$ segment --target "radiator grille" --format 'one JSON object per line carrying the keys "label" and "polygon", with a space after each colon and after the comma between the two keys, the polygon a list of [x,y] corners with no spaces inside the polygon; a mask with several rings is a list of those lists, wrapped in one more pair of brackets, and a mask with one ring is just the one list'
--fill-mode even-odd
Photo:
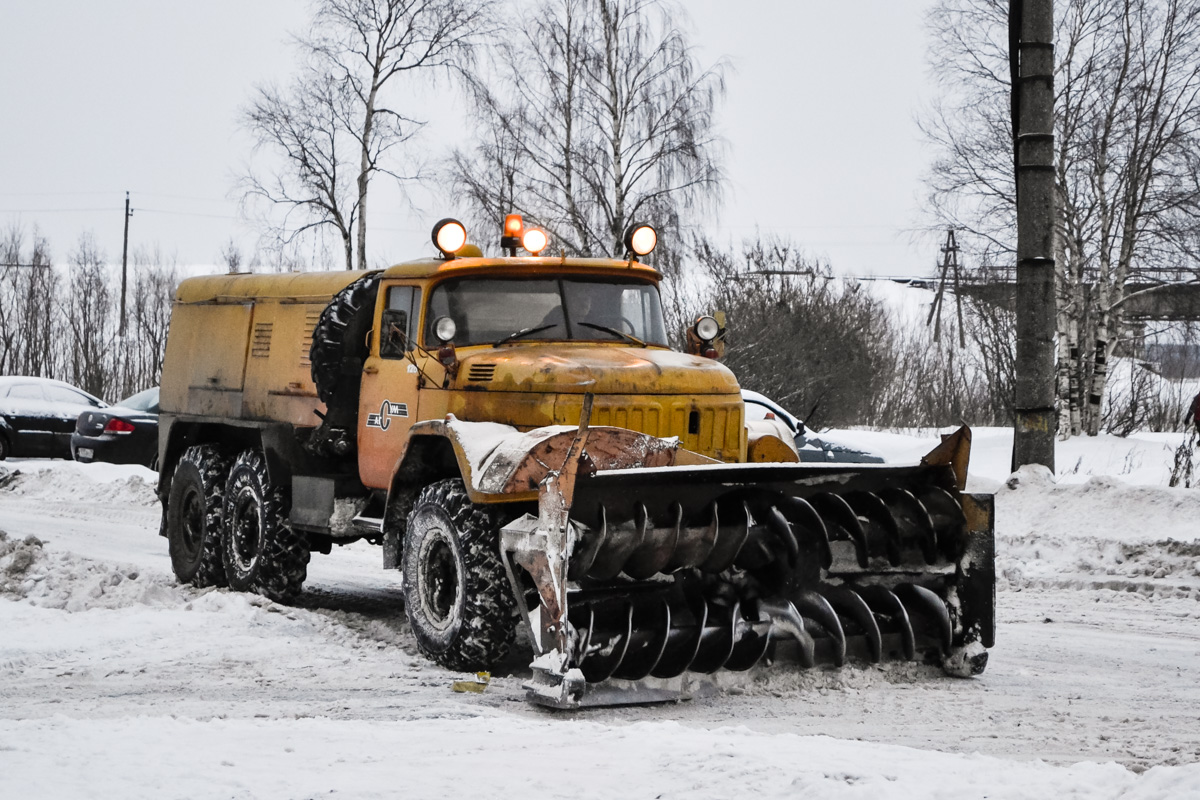
{"label": "radiator grille", "polygon": [[496,368],[496,364],[473,364],[469,367],[468,374],[468,381],[473,382],[480,382],[489,381],[493,379]]}

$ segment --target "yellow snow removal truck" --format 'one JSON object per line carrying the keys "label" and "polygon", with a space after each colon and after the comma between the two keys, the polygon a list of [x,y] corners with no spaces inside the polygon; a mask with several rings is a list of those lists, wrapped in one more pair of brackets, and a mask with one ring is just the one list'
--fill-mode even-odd
{"label": "yellow snow removal truck", "polygon": [[220,276],[185,279],[176,294],[162,377],[158,489],[173,568],[179,581],[251,591],[285,602],[300,592],[310,555],[361,539],[381,545],[383,567],[401,570],[406,615],[422,653],[453,670],[484,670],[505,657],[519,630],[527,630],[534,654],[531,700],[558,707],[683,697],[717,670],[744,670],[778,658],[807,666],[887,659],[934,660],[956,675],[981,673],[994,635],[993,498],[964,492],[970,435],[964,427],[914,465],[800,463],[789,431],[771,420],[746,423],[738,381],[717,359],[721,326],[706,315],[687,331],[688,353],[671,350],[664,324],[656,270],[636,260],[652,251],[657,235],[649,225],[630,228],[622,260],[544,256],[545,234],[506,219],[505,257],[484,258],[459,222],[444,219],[432,231],[440,256],[403,263],[382,271]]}

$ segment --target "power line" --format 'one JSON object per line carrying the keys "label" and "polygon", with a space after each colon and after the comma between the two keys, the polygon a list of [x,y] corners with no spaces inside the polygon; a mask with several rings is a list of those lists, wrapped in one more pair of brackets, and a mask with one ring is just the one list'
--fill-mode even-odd
{"label": "power line", "polygon": [[199,217],[213,218],[235,220],[240,219],[236,216],[215,214],[196,212],[176,211],[157,209],[149,209],[139,207],[137,210],[142,213],[151,213],[178,216]]}
{"label": "power line", "polygon": [[60,208],[56,209],[0,209],[0,213],[22,214],[43,213],[68,213],[91,212],[106,212],[113,211],[113,208],[106,207],[102,208],[72,208],[64,209]]}

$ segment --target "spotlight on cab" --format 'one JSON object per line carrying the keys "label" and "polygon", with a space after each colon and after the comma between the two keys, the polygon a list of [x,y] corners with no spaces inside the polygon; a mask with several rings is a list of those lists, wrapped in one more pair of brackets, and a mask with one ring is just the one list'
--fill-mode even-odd
{"label": "spotlight on cab", "polygon": [[522,247],[531,254],[536,255],[542,251],[548,245],[548,237],[542,230],[535,228],[524,230],[522,237]]}
{"label": "spotlight on cab", "polygon": [[635,223],[628,228],[624,237],[624,244],[627,252],[643,258],[654,250],[657,244],[657,232],[653,227],[647,224]]}
{"label": "spotlight on cab", "polygon": [[432,240],[439,251],[448,259],[454,258],[455,253],[466,244],[467,235],[463,224],[454,218],[445,218],[436,223],[432,230]]}

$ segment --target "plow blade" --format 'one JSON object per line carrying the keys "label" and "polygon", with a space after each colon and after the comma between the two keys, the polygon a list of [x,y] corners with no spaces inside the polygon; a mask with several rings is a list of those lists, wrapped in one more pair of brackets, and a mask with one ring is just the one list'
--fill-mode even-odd
{"label": "plow blade", "polygon": [[[557,707],[673,699],[693,693],[704,676],[722,671],[744,671],[776,659],[793,660],[802,667],[841,666],[849,661],[920,660],[941,663],[953,674],[981,673],[994,635],[994,563],[992,497],[962,492],[969,432],[963,428],[918,465],[713,464],[578,472],[564,496],[557,479],[544,482],[541,505],[555,509],[557,515],[527,516],[502,528],[502,545],[513,586],[532,629],[536,654],[530,698]],[[558,564],[557,572],[528,568],[534,564]]]}

